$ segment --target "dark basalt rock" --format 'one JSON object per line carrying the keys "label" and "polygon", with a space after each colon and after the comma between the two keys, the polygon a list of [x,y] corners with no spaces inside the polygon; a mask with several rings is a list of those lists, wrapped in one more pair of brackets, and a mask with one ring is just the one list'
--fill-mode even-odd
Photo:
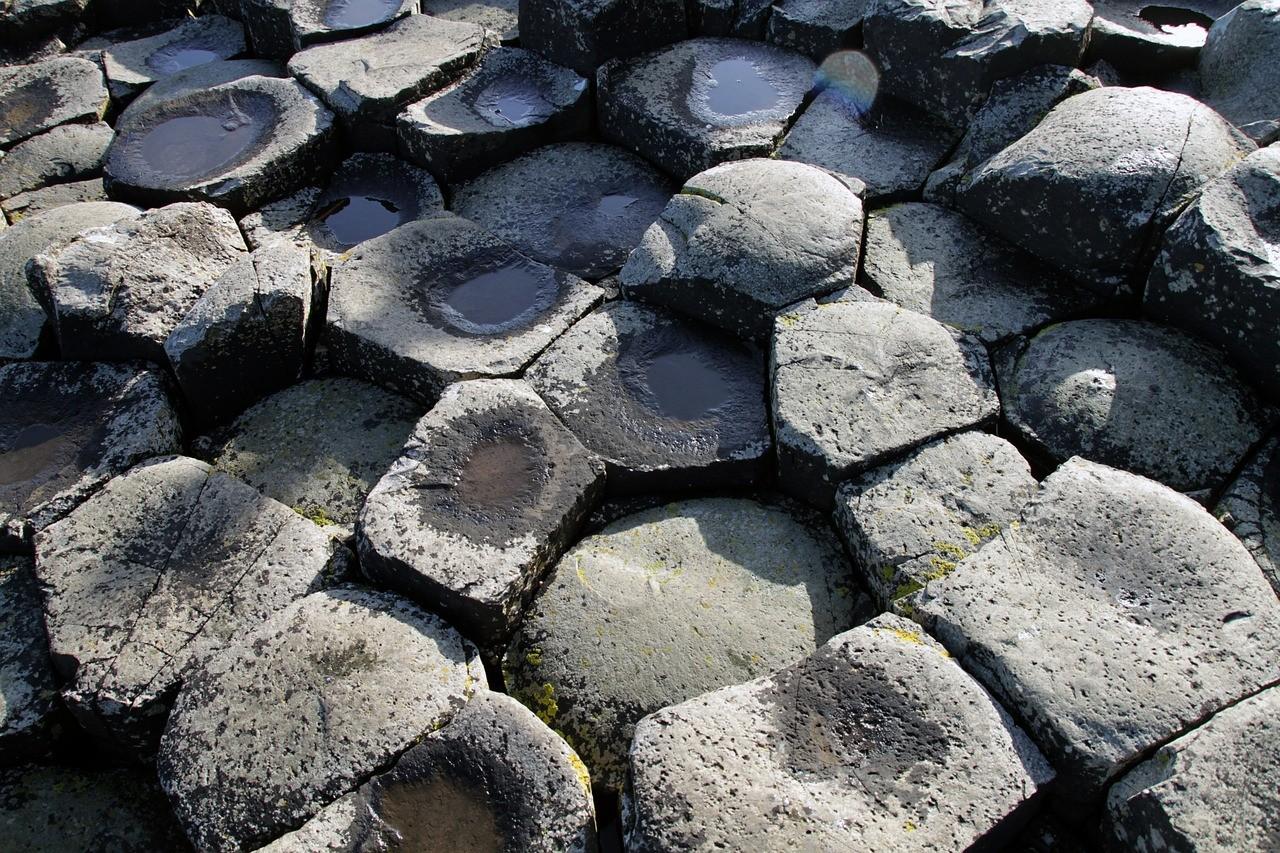
{"label": "dark basalt rock", "polygon": [[0,67],[0,147],[5,147],[64,123],[75,121],[96,121],[102,118],[109,101],[101,70],[89,60],[71,57],[58,57],[33,64],[14,67]]}
{"label": "dark basalt rock", "polygon": [[0,199],[6,200],[25,192],[50,185],[80,180],[100,173],[108,147],[115,135],[109,125],[99,122],[91,124],[73,124],[60,126],[20,143],[5,153],[0,163]]}
{"label": "dark basalt rock", "polygon": [[189,19],[169,31],[145,38],[113,45],[102,51],[102,62],[111,96],[118,104],[129,101],[142,89],[156,81],[200,65],[234,58],[245,51],[244,31],[240,23],[220,15],[208,15]]}
{"label": "dark basalt rock", "polygon": [[318,43],[346,39],[378,30],[417,11],[417,4],[410,0],[286,0],[239,0],[239,9],[254,53],[262,57],[285,60],[305,47]]}
{"label": "dark basalt rock", "polygon": [[700,38],[679,43],[661,51],[607,65],[597,75],[600,132],[606,139],[636,152],[678,178],[686,178],[727,160],[770,156],[778,138],[796,114],[813,81],[815,66],[807,57],[769,45],[733,39]]}
{"label": "dark basalt rock", "polygon": [[519,28],[522,46],[541,54],[553,62],[570,68],[589,78],[598,67],[612,59],[633,56],[682,39],[687,33],[685,3],[681,0],[519,0]]}
{"label": "dark basalt rock", "polygon": [[[1261,145],[1271,144],[1280,139],[1280,76],[1273,60],[1280,48],[1280,9],[1267,0],[1248,0],[1230,11],[1214,24],[1200,57],[1199,77],[1205,102]],[[1215,5],[1230,7],[1232,2],[1221,2]]]}
{"label": "dark basalt rock", "polygon": [[871,0],[781,0],[773,6],[768,22],[767,38],[771,43],[804,53],[820,61],[836,50],[860,38],[862,23],[872,4]]}
{"label": "dark basalt rock", "polygon": [[[0,685],[0,765],[8,766],[43,752],[54,734],[60,706],[42,619],[41,598],[30,557],[0,556]],[[0,804],[0,827],[4,826],[4,807]]]}
{"label": "dark basalt rock", "polygon": [[149,102],[144,109],[128,111],[117,126],[117,137],[110,150],[106,166],[107,187],[113,196],[155,205],[180,200],[208,200],[239,213],[285,195],[327,170],[332,163],[337,140],[331,112],[295,81],[253,76],[194,90],[184,85],[165,98]]}
{"label": "dark basalt rock", "polygon": [[503,44],[513,44],[519,40],[518,12],[518,0],[421,0],[421,13],[448,20],[476,24],[498,35]]}
{"label": "dark basalt rock", "polygon": [[743,486],[759,479],[771,444],[766,416],[763,359],[734,340],[670,313],[627,302],[614,302],[603,307],[581,321],[546,350],[530,368],[526,378],[586,447],[606,459],[609,489],[614,494],[714,486]]}
{"label": "dark basalt rock", "polygon": [[448,184],[469,178],[492,165],[509,160],[535,147],[584,135],[591,127],[591,99],[587,81],[570,70],[551,63],[531,52],[517,48],[502,48],[488,52],[476,70],[455,85],[408,106],[397,120],[398,147],[405,157],[429,169]]}
{"label": "dark basalt rock", "polygon": [[688,0],[686,7],[690,36],[728,37],[759,40],[765,37],[768,20],[774,8],[768,0]]}
{"label": "dark basalt rock", "polygon": [[181,445],[180,428],[161,374],[127,365],[92,364],[81,362],[26,362],[0,367],[0,398],[7,402],[0,414],[0,550],[30,550],[33,531],[45,528],[86,499],[106,481],[142,459],[159,454],[175,452]]}
{"label": "dark basalt rock", "polygon": [[[23,0],[19,2],[6,3],[0,10],[0,39],[7,47],[38,39],[73,22],[82,15],[87,5],[87,0]],[[24,57],[6,57],[4,64],[23,64]]]}
{"label": "dark basalt rock", "polygon": [[1213,512],[1246,546],[1274,588],[1280,593],[1280,439],[1273,439],[1263,446],[1242,470],[1237,478],[1226,490]]}
{"label": "dark basalt rock", "polygon": [[333,363],[340,369],[432,404],[448,384],[462,379],[516,375],[559,334],[601,299],[600,291],[580,279],[533,261],[474,223],[449,213],[438,213],[361,244],[332,272],[326,338]]}
{"label": "dark basalt rock", "polygon": [[1093,0],[1094,14],[1090,35],[1089,58],[1104,61],[1127,73],[1151,74],[1179,67],[1194,65],[1214,22],[1236,5],[1235,0],[1166,0],[1160,3],[1149,0]]}
{"label": "dark basalt rock", "polygon": [[401,455],[371,493],[363,508],[357,533],[362,570],[373,582],[395,588],[442,615],[482,648],[500,651],[544,571],[564,552],[603,492],[605,466],[585,449],[526,384],[510,380],[462,382],[449,387],[435,407],[415,428]]}
{"label": "dark basalt rock", "polygon": [[639,158],[617,147],[586,143],[565,143],[542,147],[514,161],[496,167],[458,188],[451,208],[460,215],[477,222],[530,257],[588,279],[599,279],[619,269],[675,190],[661,174]]}

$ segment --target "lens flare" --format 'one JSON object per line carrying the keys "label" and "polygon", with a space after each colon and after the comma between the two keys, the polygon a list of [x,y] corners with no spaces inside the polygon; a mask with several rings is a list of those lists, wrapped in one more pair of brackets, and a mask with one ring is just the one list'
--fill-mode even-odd
{"label": "lens flare", "polygon": [[870,111],[876,99],[880,77],[879,72],[871,58],[861,51],[845,50],[832,53],[825,58],[816,72],[815,87],[819,90],[829,90],[836,94],[847,106],[860,115],[864,115]]}

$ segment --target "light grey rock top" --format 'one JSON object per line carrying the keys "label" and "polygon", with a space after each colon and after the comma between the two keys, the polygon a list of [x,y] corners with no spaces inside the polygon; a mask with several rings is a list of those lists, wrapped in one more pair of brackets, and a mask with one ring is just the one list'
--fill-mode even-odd
{"label": "light grey rock top", "polygon": [[0,199],[8,199],[20,193],[52,184],[62,183],[90,176],[100,170],[108,147],[115,135],[110,126],[101,121],[89,124],[70,124],[57,127],[24,141],[8,151],[0,162]]}
{"label": "light grey rock top", "polygon": [[1263,146],[1280,138],[1280,73],[1274,60],[1280,49],[1280,7],[1272,0],[1247,0],[1218,19],[1211,28],[1199,59],[1199,74],[1205,102]]}

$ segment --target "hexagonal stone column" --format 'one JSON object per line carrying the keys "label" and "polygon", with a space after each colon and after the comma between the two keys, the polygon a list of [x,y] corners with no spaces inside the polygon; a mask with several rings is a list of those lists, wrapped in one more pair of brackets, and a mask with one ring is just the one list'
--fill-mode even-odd
{"label": "hexagonal stone column", "polygon": [[1000,835],[1030,812],[1038,790],[1053,779],[1053,770],[1010,716],[930,638],[904,619],[887,614],[834,638],[803,660],[755,681],[718,690],[656,712],[639,722],[630,756],[632,782],[627,804],[627,850],[658,851],[722,845],[738,849],[909,850],[960,850],[982,841],[999,844]]}
{"label": "hexagonal stone column", "polygon": [[410,0],[296,0],[239,0],[240,12],[255,53],[262,56],[283,60],[311,44],[346,39],[380,29],[397,20],[417,12],[417,4]]}
{"label": "hexagonal stone column", "polygon": [[851,568],[825,520],[803,509],[736,499],[701,499],[667,505],[620,519],[570,550],[536,598],[504,660],[508,688],[546,722],[564,734],[590,768],[595,783],[616,790],[623,786],[627,751],[636,722],[646,714],[720,686],[741,682],[798,660],[834,634],[849,627],[852,619]]}
{"label": "hexagonal stone column", "polygon": [[1216,490],[1276,419],[1276,412],[1264,406],[1217,350],[1182,332],[1162,325],[1132,320],[1083,320],[1053,325],[998,358],[996,366],[1006,417],[1024,439],[1058,463],[1076,455],[1153,478],[1185,493]]}
{"label": "hexagonal stone column", "polygon": [[619,281],[627,297],[664,305],[749,339],[767,337],[777,311],[798,301],[854,284],[863,230],[863,204],[845,183],[823,170],[802,164],[766,159],[755,159],[719,165],[691,178],[671,200],[624,265]]}
{"label": "hexagonal stone column", "polygon": [[0,674],[4,687],[0,700],[0,763],[8,767],[25,757],[37,755],[47,747],[50,735],[54,733],[55,716],[60,709],[43,621],[41,595],[35,579],[32,558],[25,556],[0,556]]}
{"label": "hexagonal stone column", "polygon": [[739,343],[664,311],[624,301],[608,304],[581,321],[549,347],[529,369],[526,378],[586,447],[606,459],[609,488],[612,493],[655,492],[701,486],[748,485],[759,478],[770,447],[762,359]]}
{"label": "hexagonal stone column", "polygon": [[449,213],[440,213],[409,224],[361,245],[331,275],[326,338],[334,364],[343,370],[432,404],[449,383],[463,379],[514,375],[601,298],[601,290],[581,280],[527,258],[478,225]]}
{"label": "hexagonal stone column", "polygon": [[569,746],[527,709],[506,695],[484,691],[473,697],[445,727],[434,732],[400,758],[395,767],[328,806],[303,827],[262,848],[262,853],[307,853],[319,849],[343,853],[354,853],[374,847],[450,850],[484,849],[509,853],[582,853],[595,849],[595,822],[588,778],[581,761]]}
{"label": "hexagonal stone column", "polygon": [[393,594],[339,587],[304,598],[283,611],[189,676],[176,701],[156,760],[160,781],[195,847],[223,851],[253,849],[297,827],[431,733],[451,721],[485,679],[475,649],[437,617]]}
{"label": "hexagonal stone column", "polygon": [[95,63],[76,57],[57,57],[28,65],[0,67],[0,100],[6,108],[0,119],[0,146],[7,146],[64,123],[74,121],[95,121],[101,119],[109,101],[101,70]]}
{"label": "hexagonal stone column", "polygon": [[838,483],[899,453],[943,435],[982,424],[998,415],[999,406],[987,354],[979,339],[948,328],[930,318],[882,302],[839,301],[822,304],[807,303],[777,317],[770,366],[774,430],[778,448],[779,482],[787,491],[819,507],[829,507]]}
{"label": "hexagonal stone column", "polygon": [[1221,850],[1266,851],[1280,834],[1280,702],[1280,688],[1271,688],[1214,715],[1207,723],[1161,748],[1155,755],[1117,782],[1107,796],[1107,830],[1117,849],[1139,849],[1144,845],[1160,844],[1174,850]]}
{"label": "hexagonal stone column", "polygon": [[161,373],[136,366],[71,362],[29,362],[0,366],[0,396],[7,404],[0,412],[0,551],[30,551],[33,531],[45,528],[86,499],[108,479],[149,456],[179,451],[181,444],[180,425]]}
{"label": "hexagonal stone column", "polygon": [[1064,810],[1095,808],[1107,784],[1156,747],[1280,677],[1280,602],[1243,545],[1197,504],[1157,482],[1075,458],[1049,477],[1013,526],[953,571],[909,600],[917,617],[980,681],[1023,720],[1061,776],[1054,794]]}
{"label": "hexagonal stone column", "polygon": [[589,0],[519,0],[519,31],[523,46],[545,56],[552,61],[571,68],[585,76],[593,75],[597,67],[614,58],[632,56],[684,38],[687,32],[685,4],[680,0]]}
{"label": "hexagonal stone column", "polygon": [[54,185],[77,181],[100,173],[107,150],[114,136],[112,128],[104,122],[61,125],[24,141],[5,152],[0,164],[0,199],[7,200],[26,192]]}
{"label": "hexagonal stone column", "polygon": [[481,380],[451,385],[434,408],[417,424],[401,455],[371,493],[362,510],[357,533],[362,571],[374,582],[397,589],[441,614],[482,648],[500,649],[545,569],[562,555],[604,489],[604,465],[581,445],[525,383],[511,380]]}
{"label": "hexagonal stone column", "polygon": [[636,152],[682,180],[724,161],[771,155],[777,139],[793,119],[811,85],[816,66],[805,56],[770,45],[731,39],[700,38],[681,42],[667,49],[605,66],[598,75],[597,105],[603,137]]}
{"label": "hexagonal stone column", "polygon": [[140,465],[108,483],[100,492],[61,521],[40,532],[36,545],[38,579],[45,589],[45,616],[55,668],[66,685],[63,698],[85,728],[104,741],[146,754],[152,748],[174,689],[194,667],[298,598],[322,588],[345,570],[349,554],[316,526],[252,488],[187,457],[167,457]]}

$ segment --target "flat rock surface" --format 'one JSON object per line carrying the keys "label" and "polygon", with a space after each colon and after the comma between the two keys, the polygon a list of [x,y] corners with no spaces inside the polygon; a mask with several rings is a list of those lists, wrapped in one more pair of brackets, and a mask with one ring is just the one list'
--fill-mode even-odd
{"label": "flat rock surface", "polygon": [[583,853],[595,849],[595,815],[586,773],[581,761],[566,743],[528,710],[508,696],[486,691],[476,694],[443,729],[434,732],[400,758],[395,767],[332,804],[300,829],[261,849],[263,853],[307,853],[319,849],[349,853],[370,849],[487,850],[501,853]]}
{"label": "flat rock surface", "polygon": [[961,850],[980,840],[1033,798],[1038,788],[1053,779],[1053,770],[1006,712],[930,638],[902,618],[886,615],[834,638],[802,660],[755,681],[724,688],[656,712],[639,723],[631,752],[632,788],[627,803],[627,850],[656,851],[720,846],[764,850],[804,849]]}
{"label": "flat rock surface", "polygon": [[848,185],[825,171],[803,164],[763,158],[718,165],[690,179],[668,204],[624,266],[620,278],[624,293],[632,298],[669,307],[745,338],[764,338],[771,332],[775,313],[794,302],[852,285],[856,274],[863,229],[863,204]]}
{"label": "flat rock surface", "polygon": [[1273,320],[1280,315],[1280,147],[1273,145],[1252,154],[1208,185],[1168,230],[1144,291],[1143,314],[1151,319],[1176,325],[1223,348],[1238,367],[1275,399],[1280,399],[1280,345]]}
{"label": "flat rock surface", "polygon": [[513,376],[602,297],[599,289],[569,274],[532,260],[477,224],[443,211],[406,225],[357,247],[332,273],[326,336],[332,360],[344,371],[400,391],[430,404],[447,384],[463,379]]}
{"label": "flat rock surface", "polygon": [[565,143],[547,146],[487,172],[456,189],[451,210],[478,223],[534,259],[594,281],[619,269],[675,190],[664,177],[646,162],[617,147],[587,143]]}
{"label": "flat rock surface", "polygon": [[100,172],[107,149],[115,135],[110,126],[100,121],[89,124],[72,124],[60,126],[28,139],[6,152],[0,163],[0,199],[7,199],[24,192],[45,186],[77,180]]}
{"label": "flat rock surface", "polygon": [[768,156],[797,111],[812,82],[815,66],[807,57],[777,47],[740,40],[700,38],[681,42],[661,51],[606,66],[599,72],[597,102],[601,132],[606,139],[635,151],[682,180],[726,160]]}
{"label": "flat rock surface", "polygon": [[498,35],[504,45],[519,40],[518,0],[421,0],[421,13],[448,20],[476,24]]}
{"label": "flat rock surface", "polygon": [[138,466],[107,484],[100,492],[61,521],[41,531],[37,543],[37,573],[45,592],[45,620],[59,677],[68,684],[63,697],[85,727],[145,753],[163,721],[168,696],[190,670],[298,598],[325,587],[345,566],[345,553],[321,529],[252,488],[191,458],[170,457]]}
{"label": "flat rock surface", "polygon": [[309,380],[269,396],[243,413],[230,427],[213,456],[213,466],[249,484],[323,526],[338,525],[350,531],[368,493],[394,461],[423,411],[421,406],[395,394],[352,378],[332,377]]}
{"label": "flat rock surface", "polygon": [[34,574],[32,558],[25,556],[0,556],[0,701],[0,762],[10,766],[17,758],[40,753],[50,733],[52,718],[59,708],[57,687],[52,668],[41,613],[41,598]]}
{"label": "flat rock surface", "polygon": [[241,0],[237,9],[243,18],[250,42],[259,56],[285,59],[314,43],[340,41],[383,29],[393,22],[417,12],[417,6],[410,0],[298,0]]}
{"label": "flat rock surface", "polygon": [[57,57],[32,64],[0,68],[0,102],[5,106],[0,112],[0,146],[7,146],[64,123],[74,121],[95,121],[101,118],[107,106],[108,98],[101,70],[93,62],[75,57]]}
{"label": "flat rock surface", "polygon": [[961,560],[981,547],[1015,519],[1037,488],[1029,466],[1012,445],[997,436],[968,431],[926,445],[899,462],[880,467],[842,485],[836,497],[835,522],[863,574],[864,582],[884,607],[953,572]]}
{"label": "flat rock surface", "polygon": [[508,688],[552,727],[563,732],[590,769],[595,783],[616,790],[622,787],[627,751],[635,724],[646,714],[721,686],[751,679],[797,660],[852,623],[851,568],[829,526],[808,511],[738,499],[700,499],[671,504],[623,518],[571,549],[534,602],[504,660]]}
{"label": "flat rock surface", "polygon": [[1137,849],[1162,845],[1169,849],[1262,851],[1274,848],[1280,837],[1280,781],[1276,778],[1280,752],[1280,689],[1271,688],[1215,715],[1206,724],[1161,748],[1152,758],[1137,767],[1113,786],[1106,799],[1111,840],[1120,848]]}
{"label": "flat rock surface", "polygon": [[1273,439],[1262,447],[1227,488],[1213,511],[1247,547],[1272,585],[1280,596],[1280,440]]}
{"label": "flat rock surface", "polygon": [[220,15],[206,15],[198,18],[190,18],[167,32],[110,46],[102,52],[102,63],[112,97],[119,101],[127,101],[151,83],[198,65],[230,59],[246,51],[243,28],[239,22]]}
{"label": "flat rock surface", "polygon": [[58,341],[64,358],[145,359],[164,364],[164,342],[206,291],[248,250],[234,220],[228,212],[204,203],[176,203],[85,232],[63,247],[37,258],[29,275],[35,288],[51,295]]}
{"label": "flat rock surface", "polygon": [[1198,69],[1204,98],[1206,103],[1263,146],[1280,138],[1280,71],[1266,57],[1273,57],[1280,48],[1280,10],[1272,0],[1248,0],[1223,15],[1210,30],[1200,55]]}
{"label": "flat rock surface", "polygon": [[821,304],[809,303],[777,318],[770,367],[774,430],[778,448],[779,479],[785,490],[819,506],[828,507],[838,483],[903,451],[951,432],[969,428],[994,418],[999,409],[988,357],[979,339],[947,328],[934,320],[887,303],[838,301]]}
{"label": "flat rock surface", "polygon": [[208,850],[252,849],[297,827],[454,717],[485,679],[474,648],[437,617],[390,593],[339,587],[301,599],[188,677],[174,705],[157,760],[158,776],[194,846]]}
{"label": "flat rock surface", "polygon": [[181,440],[180,426],[161,373],[138,366],[65,362],[27,362],[0,366],[0,396],[7,404],[0,415],[0,548],[30,549],[30,534],[68,513],[111,477],[149,456],[177,451]]}
{"label": "flat rock surface", "polygon": [[564,552],[604,490],[604,464],[590,454],[525,383],[513,380],[480,380],[451,385],[431,412],[417,424],[399,458],[372,491],[361,513],[358,535],[362,571],[373,580],[400,591],[444,615],[473,641],[485,648],[500,648],[546,569]]}
{"label": "flat rock surface", "polygon": [[1005,416],[1023,438],[1059,462],[1076,455],[1150,477],[1183,492],[1218,488],[1253,445],[1261,439],[1275,418],[1216,350],[1182,332],[1152,323],[1130,320],[1083,320],[1050,326],[998,361],[997,368]]}
{"label": "flat rock surface", "polygon": [[990,344],[1033,331],[1050,322],[1081,315],[1100,304],[1102,299],[1077,285],[1054,268],[1022,252],[959,213],[940,206],[913,202],[882,208],[868,216],[862,275],[878,294],[904,308],[927,315],[944,324],[973,335]]}
{"label": "flat rock surface", "polygon": [[1065,803],[1087,803],[1151,748],[1181,734],[1213,712],[1280,678],[1280,605],[1260,570],[1235,538],[1195,502],[1153,481],[1076,458],[1052,473],[1012,528],[910,600],[917,618],[999,699],[1028,724],[1029,732],[1060,774],[1055,796]]}
{"label": "flat rock surface", "polygon": [[642,492],[699,485],[744,485],[756,480],[770,447],[765,400],[763,358],[732,339],[667,312],[628,302],[613,302],[590,314],[547,349],[527,371],[528,381],[587,448],[604,458],[609,468],[609,488],[616,492]]}
{"label": "flat rock surface", "polygon": [[109,200],[102,178],[93,178],[88,180],[57,184],[18,194],[0,203],[0,210],[15,223],[26,217],[59,207],[86,202],[105,202]]}

